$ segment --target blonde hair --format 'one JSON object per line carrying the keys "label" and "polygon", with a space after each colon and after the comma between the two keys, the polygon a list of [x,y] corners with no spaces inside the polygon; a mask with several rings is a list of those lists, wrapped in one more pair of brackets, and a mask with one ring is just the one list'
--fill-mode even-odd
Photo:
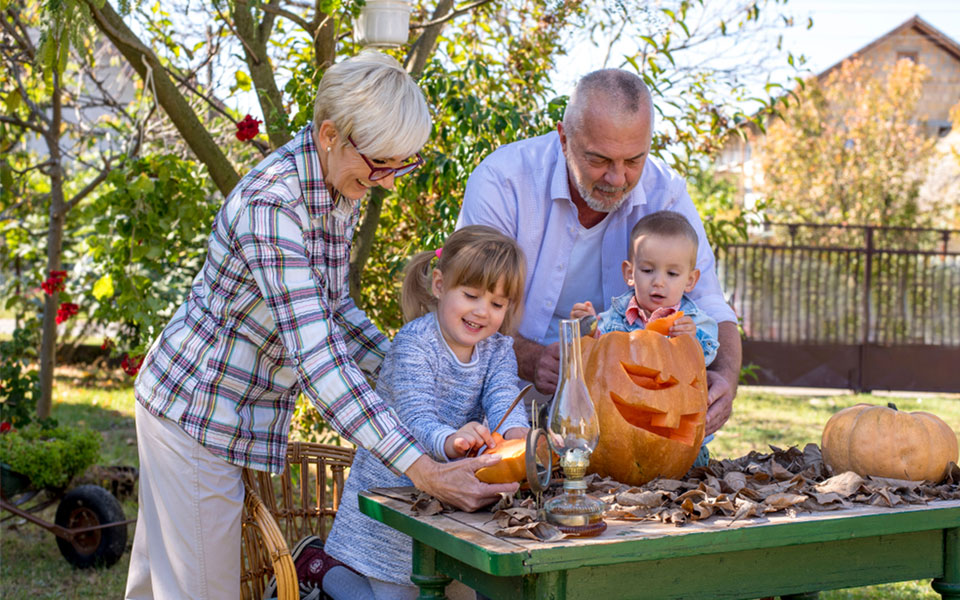
{"label": "blonde hair", "polygon": [[522,313],[523,294],[525,275],[525,259],[522,251],[514,240],[493,228],[481,225],[470,225],[456,231],[448,237],[438,259],[435,250],[420,252],[411,258],[406,267],[401,293],[401,305],[405,321],[410,321],[436,309],[438,300],[432,294],[433,268],[439,269],[443,276],[444,288],[450,289],[463,285],[498,293],[497,286],[503,284],[503,292],[509,302],[500,332],[510,336],[514,332]]}
{"label": "blonde hair", "polygon": [[421,90],[399,63],[391,57],[373,50],[365,50],[360,53],[330,67],[324,74],[318,88],[314,109],[314,127],[318,129],[323,121],[330,119],[340,135],[340,144],[348,144],[347,137],[351,136],[361,152],[369,156],[379,158],[410,157],[417,153],[427,141],[431,128],[431,119],[427,105]]}

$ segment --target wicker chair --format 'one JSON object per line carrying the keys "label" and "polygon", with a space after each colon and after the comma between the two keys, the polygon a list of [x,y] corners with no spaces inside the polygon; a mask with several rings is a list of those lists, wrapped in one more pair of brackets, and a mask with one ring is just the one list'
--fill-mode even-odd
{"label": "wicker chair", "polygon": [[353,460],[354,449],[315,443],[291,443],[288,448],[286,467],[281,477],[272,477],[269,473],[244,469],[243,476],[246,493],[242,532],[242,563],[241,586],[244,600],[261,600],[269,577],[276,575],[278,600],[299,600],[298,582],[289,549],[304,536],[313,534],[325,539],[340,503],[346,472]]}

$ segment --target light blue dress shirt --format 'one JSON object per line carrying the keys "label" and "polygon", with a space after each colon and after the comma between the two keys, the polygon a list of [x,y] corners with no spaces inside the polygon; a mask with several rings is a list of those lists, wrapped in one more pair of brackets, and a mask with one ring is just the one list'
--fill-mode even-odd
{"label": "light blue dress shirt", "polygon": [[[517,332],[526,338],[545,345],[557,340],[546,338],[567,272],[567,265],[579,233],[577,210],[571,199],[566,164],[558,134],[552,133],[503,146],[487,156],[469,177],[457,228],[473,224],[489,225],[516,239],[526,256],[527,276],[523,320]],[[601,280],[604,307],[596,307],[598,312],[609,308],[611,299],[629,290],[623,278],[621,265],[627,254],[630,232],[635,223],[645,215],[660,210],[671,210],[684,215],[697,231],[699,242],[697,264],[702,276],[689,296],[716,322],[736,321],[736,315],[724,299],[715,270],[714,256],[698,213],[687,192],[685,180],[657,158],[649,156],[638,184],[617,210],[612,213],[602,241]]]}

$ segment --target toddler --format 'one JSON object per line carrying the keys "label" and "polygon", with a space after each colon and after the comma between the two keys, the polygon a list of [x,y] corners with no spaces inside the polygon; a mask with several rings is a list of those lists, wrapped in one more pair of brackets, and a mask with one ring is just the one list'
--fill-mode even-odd
{"label": "toddler", "polygon": [[[641,218],[631,231],[628,256],[622,265],[624,280],[631,289],[623,295],[612,298],[610,308],[597,316],[597,335],[614,331],[631,331],[645,328],[650,321],[681,311],[683,315],[675,320],[669,329],[669,336],[692,335],[697,339],[703,351],[706,366],[713,361],[719,348],[717,323],[697,306],[687,295],[695,287],[700,275],[696,265],[698,238],[696,232],[683,215],[671,211],[658,211]],[[575,303],[571,311],[571,319],[596,314],[591,302]],[[708,443],[714,438],[712,434],[705,438],[694,466],[705,466],[709,460]]]}

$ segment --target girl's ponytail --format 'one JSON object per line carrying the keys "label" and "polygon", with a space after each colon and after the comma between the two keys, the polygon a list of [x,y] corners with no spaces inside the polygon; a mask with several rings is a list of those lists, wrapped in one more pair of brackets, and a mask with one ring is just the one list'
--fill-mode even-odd
{"label": "girl's ponytail", "polygon": [[433,259],[436,255],[436,251],[428,250],[414,255],[408,262],[405,268],[400,300],[404,321],[408,322],[420,317],[435,309],[438,300],[432,294],[433,271],[431,264]]}

